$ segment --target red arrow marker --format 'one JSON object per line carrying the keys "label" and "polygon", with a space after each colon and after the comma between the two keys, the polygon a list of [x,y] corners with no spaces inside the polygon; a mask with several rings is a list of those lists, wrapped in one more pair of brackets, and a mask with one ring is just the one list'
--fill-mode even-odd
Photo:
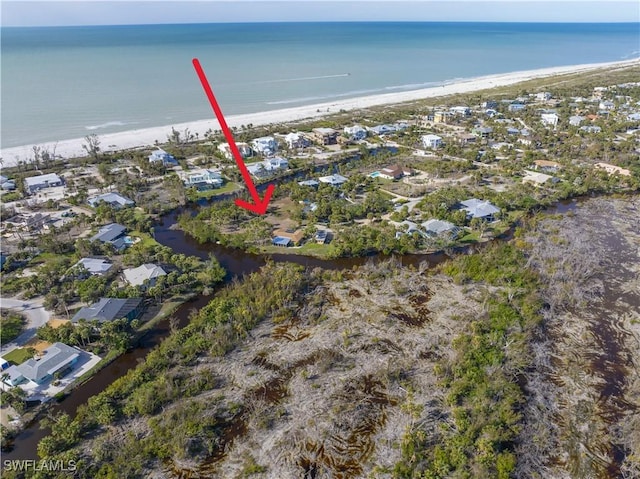
{"label": "red arrow marker", "polygon": [[203,70],[198,59],[194,58],[192,61],[194,67],[210,103],[221,127],[224,135],[230,147],[232,154],[246,184],[248,190],[252,198],[254,203],[250,203],[239,199],[235,199],[235,204],[240,207],[251,211],[260,215],[265,214],[267,208],[275,187],[273,184],[268,185],[265,194],[264,199],[261,199],[252,180],[249,172],[238,149],[231,132],[226,122],[222,112],[216,100]]}

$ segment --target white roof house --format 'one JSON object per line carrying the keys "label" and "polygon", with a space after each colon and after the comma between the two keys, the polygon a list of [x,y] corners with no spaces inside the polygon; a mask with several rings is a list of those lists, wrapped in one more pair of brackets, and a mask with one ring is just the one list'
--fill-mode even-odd
{"label": "white roof house", "polygon": [[285,141],[287,145],[290,149],[299,148],[304,148],[310,146],[311,141],[307,138],[301,133],[297,132],[291,132],[284,137]]}
{"label": "white roof house", "polygon": [[584,116],[574,115],[569,118],[569,124],[572,126],[580,126],[580,125],[585,119],[585,117]]}
{"label": "white roof house", "polygon": [[468,116],[470,113],[470,108],[466,106],[453,106],[455,107],[451,107],[449,111],[452,113],[456,115],[463,116]]}
{"label": "white roof house", "polygon": [[270,136],[253,139],[251,143],[254,150],[261,154],[266,156],[270,156],[274,154],[278,149],[278,144],[274,137]]}
{"label": "white roof house", "polygon": [[524,170],[525,175],[522,180],[523,183],[531,183],[535,185],[542,185],[548,181],[554,178],[550,175],[538,172],[528,170]]}
{"label": "white roof house", "polygon": [[251,175],[259,179],[265,178],[271,176],[279,171],[287,170],[289,166],[288,162],[285,158],[279,157],[272,157],[260,162],[249,164],[246,165],[247,169]]}
{"label": "white roof house", "polygon": [[167,274],[161,267],[153,264],[144,264],[136,268],[132,268],[123,270],[123,274],[126,281],[133,286],[143,286],[147,280],[148,282],[148,286],[154,286],[158,277],[163,276]]}
{"label": "white roof house", "polygon": [[102,275],[106,273],[113,265],[105,259],[97,258],[82,258],[71,268],[83,267],[89,274],[94,275]]}
{"label": "white roof house", "polygon": [[439,136],[433,134],[429,134],[427,135],[423,135],[422,138],[422,142],[424,147],[427,148],[434,149],[438,148],[442,146],[442,138]]}
{"label": "white roof house", "polygon": [[51,187],[63,186],[64,183],[61,177],[54,173],[42,175],[25,178],[25,188],[29,194],[33,194],[39,190]]}
{"label": "white roof house", "polygon": [[136,203],[134,201],[121,195],[117,192],[109,192],[92,197],[87,200],[87,202],[90,206],[95,207],[99,206],[101,203],[105,203],[111,206],[116,209],[119,209],[125,207],[132,206]]}
{"label": "white roof house", "polygon": [[318,179],[320,182],[329,184],[333,186],[338,186],[348,181],[349,180],[345,177],[341,175],[337,174],[333,174],[333,175],[321,177]]}
{"label": "white roof house", "polygon": [[488,201],[481,200],[474,198],[460,202],[462,206],[461,209],[467,212],[468,217],[473,218],[478,218],[491,220],[495,214],[500,212],[500,209],[495,206]]}
{"label": "white roof house", "polygon": [[461,229],[454,224],[444,220],[431,219],[421,224],[427,235],[432,236],[439,236],[448,233],[453,235],[459,233],[457,232]]}
{"label": "white roof house", "polygon": [[217,187],[221,186],[223,182],[220,172],[218,170],[206,169],[198,169],[194,170],[190,170],[182,173],[181,177],[185,186],[189,187],[204,184],[211,185]]}
{"label": "white roof house", "polygon": [[367,133],[368,133],[366,129],[359,125],[354,125],[349,127],[345,127],[343,131],[345,135],[354,140],[361,140],[367,137]]}
{"label": "white roof house", "polygon": [[559,116],[555,113],[543,113],[541,116],[541,120],[544,125],[546,125],[556,127],[559,120]]}
{"label": "white roof house", "polygon": [[[247,158],[252,157],[254,153],[252,148],[246,143],[238,142],[236,145],[243,159]],[[224,156],[228,159],[234,159],[232,154],[231,149],[228,143],[222,143],[218,145],[218,150],[223,153]]]}

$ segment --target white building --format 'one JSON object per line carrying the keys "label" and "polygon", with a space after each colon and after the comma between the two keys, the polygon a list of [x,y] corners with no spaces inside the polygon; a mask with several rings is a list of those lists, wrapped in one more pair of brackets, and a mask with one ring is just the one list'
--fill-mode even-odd
{"label": "white building", "polygon": [[27,193],[32,194],[40,190],[52,187],[64,186],[64,183],[61,177],[54,173],[25,178],[25,188]]}
{"label": "white building", "polygon": [[204,169],[198,169],[194,170],[190,170],[182,173],[181,177],[186,187],[190,187],[202,185],[209,185],[215,187],[220,187],[224,182],[220,173],[218,170]]}
{"label": "white building", "polygon": [[541,116],[541,120],[544,125],[551,126],[555,128],[556,127],[559,120],[559,116],[555,113],[543,113]]}
{"label": "white building", "polygon": [[[243,159],[253,157],[254,153],[251,147],[246,143],[240,142],[235,144],[236,145]],[[232,160],[233,157],[229,143],[222,143],[218,145],[218,150],[228,159]]]}
{"label": "white building", "polygon": [[311,145],[311,141],[307,138],[301,133],[297,132],[293,132],[288,134],[284,138],[288,148],[292,149],[299,148],[303,148],[307,147]]}
{"label": "white building", "polygon": [[439,136],[431,134],[427,134],[429,135],[423,135],[422,138],[422,142],[424,147],[427,148],[434,149],[438,148],[442,146],[442,138]]}
{"label": "white building", "polygon": [[346,136],[353,140],[362,140],[367,137],[367,130],[359,125],[355,125],[350,127],[345,127],[343,131]]}
{"label": "white building", "polygon": [[277,172],[287,170],[289,166],[288,162],[286,159],[279,157],[273,157],[260,162],[249,164],[246,165],[247,169],[251,175],[258,179],[266,178],[272,176]]}
{"label": "white building", "polygon": [[251,144],[252,144],[253,149],[263,156],[270,156],[274,154],[278,149],[278,144],[274,137],[268,136],[254,139]]}

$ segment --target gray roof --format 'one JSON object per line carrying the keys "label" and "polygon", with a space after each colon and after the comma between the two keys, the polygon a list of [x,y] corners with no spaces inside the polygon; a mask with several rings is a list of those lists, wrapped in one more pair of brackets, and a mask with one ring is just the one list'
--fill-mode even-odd
{"label": "gray roof", "polygon": [[25,183],[28,188],[34,186],[42,185],[44,184],[59,183],[63,180],[55,173],[51,173],[49,174],[41,175],[30,177],[25,178]]}
{"label": "gray roof", "polygon": [[97,234],[92,237],[90,241],[112,242],[124,234],[126,230],[126,227],[116,223],[110,223],[100,228]]}
{"label": "gray roof", "polygon": [[72,322],[77,322],[81,319],[85,319],[89,321],[96,319],[101,322],[124,318],[139,306],[142,301],[142,298],[128,298],[124,299],[112,298],[101,298],[99,301],[88,307],[81,308],[72,318]]}
{"label": "gray roof", "polygon": [[74,266],[74,268],[78,266],[83,266],[89,273],[94,274],[101,274],[105,273],[112,267],[111,263],[104,259],[94,258],[81,258]]}
{"label": "gray roof", "polygon": [[166,275],[166,272],[159,266],[152,264],[144,264],[136,268],[125,269],[123,272],[125,279],[133,286],[143,285],[145,281],[154,279],[160,276]]}
{"label": "gray roof", "polygon": [[501,211],[501,210],[489,202],[473,198],[473,199],[466,200],[461,202],[462,208],[464,210],[473,218],[482,218],[490,216]]}
{"label": "gray roof", "polygon": [[435,219],[431,219],[422,223],[422,226],[426,232],[438,235],[443,233],[457,230],[459,228],[455,225],[447,221]]}
{"label": "gray roof", "polygon": [[96,207],[99,203],[104,202],[109,204],[115,207],[120,207],[131,206],[135,204],[132,200],[121,195],[117,192],[110,192],[93,197],[88,199],[87,201],[91,206]]}
{"label": "gray roof", "polygon": [[80,351],[72,347],[62,343],[56,342],[43,351],[43,356],[37,359],[30,359],[16,367],[24,377],[35,382],[39,382],[48,375],[52,375],[57,371],[61,369],[79,357]]}
{"label": "gray roof", "polygon": [[321,177],[320,176],[319,181],[324,183],[328,183],[332,185],[339,185],[345,183],[347,180],[347,178],[341,175],[337,174],[333,174],[333,175]]}

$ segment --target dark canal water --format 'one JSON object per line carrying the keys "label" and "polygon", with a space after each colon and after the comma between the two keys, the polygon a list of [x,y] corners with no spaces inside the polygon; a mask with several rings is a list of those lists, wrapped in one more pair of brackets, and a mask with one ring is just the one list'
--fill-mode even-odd
{"label": "dark canal water", "polygon": [[[214,244],[200,244],[180,230],[172,229],[181,211],[176,211],[163,217],[161,222],[155,226],[155,237],[158,242],[171,248],[176,252],[206,258],[212,253],[228,272],[227,282],[258,270],[270,259],[274,261],[296,263],[308,268],[320,268],[332,270],[348,270],[371,261],[377,262],[387,260],[390,256],[374,255],[367,257],[326,260],[293,254],[276,254],[264,255],[252,254]],[[108,387],[114,381],[123,376],[145,358],[148,352],[162,341],[170,333],[169,318],[161,322],[142,338],[138,347],[120,356],[75,390],[61,402],[50,407],[50,413],[64,412],[73,417],[79,406]],[[37,459],[37,443],[50,432],[40,427],[39,421],[35,421],[16,437],[10,450],[2,452],[2,459]],[[394,256],[401,264],[417,266],[425,262],[432,266],[440,263],[447,259],[447,255],[442,252],[423,255]],[[174,314],[180,327],[186,325],[191,310],[203,308],[212,297],[203,295],[180,306]],[[566,213],[576,208],[577,202],[567,201],[558,204],[545,211],[550,214]],[[471,252],[478,246],[459,249],[458,252]],[[509,240],[511,236],[510,232],[500,238]]]}

